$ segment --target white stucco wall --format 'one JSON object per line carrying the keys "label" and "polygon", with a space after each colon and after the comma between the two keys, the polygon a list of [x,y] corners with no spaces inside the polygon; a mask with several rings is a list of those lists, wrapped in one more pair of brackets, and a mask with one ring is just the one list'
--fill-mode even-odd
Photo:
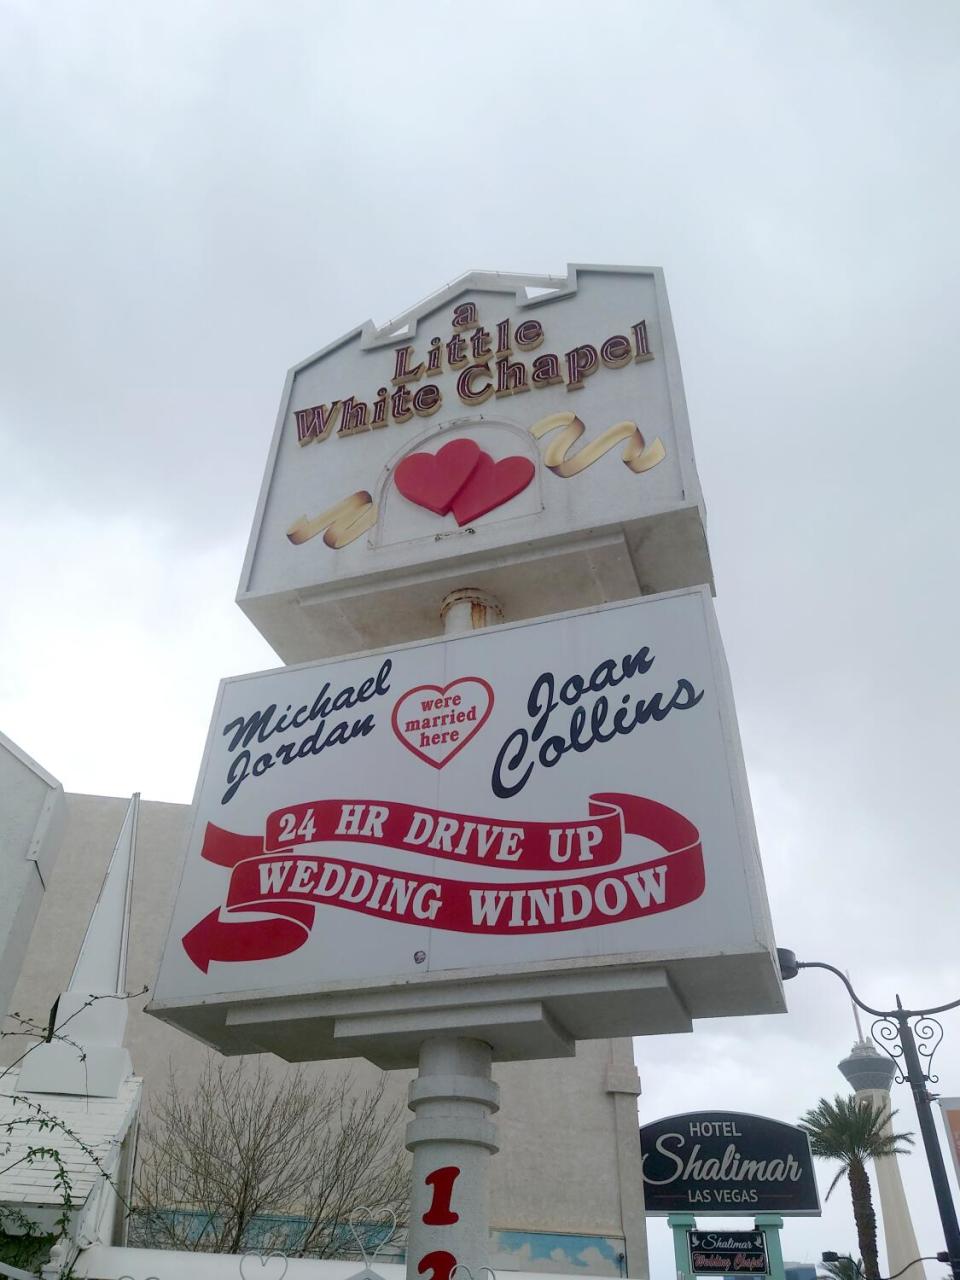
{"label": "white stucco wall", "polygon": [[0,1020],[13,1007],[10,1002],[25,956],[46,883],[50,878],[61,838],[64,805],[61,784],[0,732]]}

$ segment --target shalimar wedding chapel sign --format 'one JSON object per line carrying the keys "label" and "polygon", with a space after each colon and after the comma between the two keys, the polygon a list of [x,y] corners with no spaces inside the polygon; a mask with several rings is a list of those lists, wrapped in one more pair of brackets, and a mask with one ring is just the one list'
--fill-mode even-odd
{"label": "shalimar wedding chapel sign", "polygon": [[721,1111],[702,1111],[664,1118],[641,1127],[645,1209],[648,1214],[694,1213],[699,1216],[772,1213],[784,1216],[819,1215],[821,1210],[808,1138],[802,1130],[786,1123],[749,1114]]}
{"label": "shalimar wedding chapel sign", "polygon": [[780,1010],[782,998],[729,687],[708,589],[698,589],[326,663],[309,664],[222,682],[197,790],[191,834],[151,1011],[228,1052],[272,1051],[290,1059],[366,1055],[387,1066],[413,1062],[422,1036],[437,1027],[485,1038],[502,1059],[571,1053],[576,1039],[689,1028],[691,1017]]}
{"label": "shalimar wedding chapel sign", "polygon": [[762,1229],[750,1231],[733,1231],[727,1230],[710,1232],[691,1230],[687,1232],[691,1271],[697,1275],[764,1275],[768,1273],[768,1261],[765,1237]]}
{"label": "shalimar wedding chapel sign", "polygon": [[654,268],[572,266],[559,278],[473,271],[385,326],[361,325],[289,371],[237,598],[241,606],[287,663],[415,640],[436,633],[436,601],[467,582],[498,596],[510,620],[533,617],[712,581],[676,344],[661,270]]}

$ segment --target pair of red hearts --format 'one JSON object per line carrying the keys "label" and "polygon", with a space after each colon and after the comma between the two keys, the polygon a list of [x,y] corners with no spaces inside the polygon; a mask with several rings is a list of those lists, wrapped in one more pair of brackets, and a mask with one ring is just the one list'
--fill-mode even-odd
{"label": "pair of red hearts", "polygon": [[471,439],[458,439],[444,446],[435,454],[415,453],[403,459],[396,468],[394,478],[397,490],[409,500],[443,517],[452,511],[459,526],[470,523],[516,496],[530,484],[534,475],[534,464],[526,457],[512,456],[496,462]]}

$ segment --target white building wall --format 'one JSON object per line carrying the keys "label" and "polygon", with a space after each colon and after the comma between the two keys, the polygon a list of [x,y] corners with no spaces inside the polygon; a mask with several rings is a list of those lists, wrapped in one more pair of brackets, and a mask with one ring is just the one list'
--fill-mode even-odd
{"label": "white building wall", "polygon": [[[501,1268],[647,1276],[634,1070],[629,1040],[582,1042],[574,1059],[494,1065],[503,1107],[497,1117],[502,1148],[494,1160],[491,1206],[494,1264]],[[68,979],[128,804],[127,799],[68,794],[67,821],[60,856],[46,893],[11,1007],[42,1022]],[[133,991],[153,982],[169,917],[176,871],[186,834],[190,806],[144,801],[141,807],[128,962],[128,986]],[[136,1073],[144,1078],[146,1109],[152,1091],[163,1089],[172,1060],[183,1085],[198,1074],[208,1050],[178,1031],[141,1012],[145,997],[131,1002],[127,1040]],[[374,1081],[380,1073],[366,1061],[320,1064],[306,1069],[319,1075],[352,1070],[360,1084]],[[388,1081],[393,1096],[405,1098],[410,1072],[392,1072]],[[7,1060],[22,1049],[22,1041],[2,1042]],[[271,1059],[279,1073],[287,1068],[279,1059]]]}
{"label": "white building wall", "polygon": [[0,732],[0,1020],[13,1007],[10,1002],[27,949],[46,883],[50,878],[60,841],[64,814],[63,792],[60,784]]}

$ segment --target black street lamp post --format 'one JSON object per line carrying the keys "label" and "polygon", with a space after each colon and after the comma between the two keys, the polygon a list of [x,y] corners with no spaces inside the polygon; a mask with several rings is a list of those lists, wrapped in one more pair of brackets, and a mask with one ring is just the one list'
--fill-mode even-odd
{"label": "black street lamp post", "polygon": [[[960,1280],[960,1229],[931,1108],[932,1097],[925,1086],[939,1079],[928,1069],[944,1031],[934,1015],[960,1006],[960,999],[928,1009],[904,1009],[898,996],[895,1010],[880,1010],[873,1008],[860,999],[843,973],[832,965],[822,962],[802,962],[789,950],[777,949],[781,975],[785,981],[796,976],[801,968],[824,968],[842,981],[855,1005],[876,1018],[870,1030],[875,1040],[895,1062],[898,1069],[897,1082],[909,1082],[914,1098],[918,1121],[935,1194],[953,1280]],[[927,1059],[928,1071],[924,1072],[921,1055]]]}

